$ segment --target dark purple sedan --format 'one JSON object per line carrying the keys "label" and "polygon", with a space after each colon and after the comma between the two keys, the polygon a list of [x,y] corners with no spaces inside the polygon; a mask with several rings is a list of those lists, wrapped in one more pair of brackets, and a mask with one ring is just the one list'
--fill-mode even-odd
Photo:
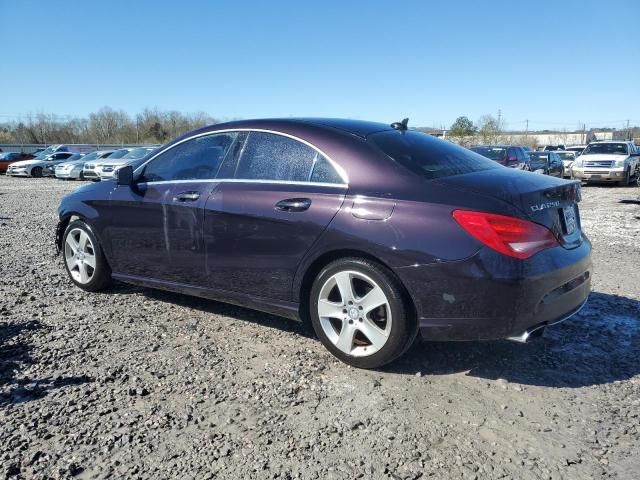
{"label": "dark purple sedan", "polygon": [[320,340],[337,358],[357,367],[374,368],[392,361],[408,349],[418,332],[429,340],[477,340],[506,338],[522,341],[577,312],[588,298],[591,279],[590,242],[581,230],[578,208],[580,183],[507,168],[471,151],[406,127],[406,121],[392,124],[327,119],[242,120],[192,131],[156,151],[141,166],[120,168],[117,180],[84,186],[64,198],[60,206],[57,244],[72,282],[90,292],[105,288],[111,279],[219,300],[311,323]]}

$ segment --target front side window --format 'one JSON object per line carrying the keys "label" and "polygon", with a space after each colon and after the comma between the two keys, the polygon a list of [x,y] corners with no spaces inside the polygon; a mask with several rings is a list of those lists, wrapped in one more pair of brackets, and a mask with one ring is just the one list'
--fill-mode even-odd
{"label": "front side window", "polygon": [[[486,157],[464,148],[421,132],[409,131],[402,132],[389,130],[370,135],[367,139],[389,157],[409,170],[428,179],[433,179],[503,167]],[[497,149],[504,155],[505,149]]]}
{"label": "front side window", "polygon": [[199,180],[214,179],[223,160],[237,134],[232,132],[201,136],[190,139],[171,148],[154,159],[144,168],[140,181],[147,182],[182,180]]}

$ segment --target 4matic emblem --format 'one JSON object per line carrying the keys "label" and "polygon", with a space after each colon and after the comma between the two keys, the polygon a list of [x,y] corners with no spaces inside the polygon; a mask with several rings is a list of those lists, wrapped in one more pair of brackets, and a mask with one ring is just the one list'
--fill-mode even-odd
{"label": "4matic emblem", "polygon": [[542,203],[537,205],[533,205],[530,207],[532,211],[536,212],[537,211],[542,211],[542,210],[561,206],[559,201],[552,201],[554,202],[550,202]]}

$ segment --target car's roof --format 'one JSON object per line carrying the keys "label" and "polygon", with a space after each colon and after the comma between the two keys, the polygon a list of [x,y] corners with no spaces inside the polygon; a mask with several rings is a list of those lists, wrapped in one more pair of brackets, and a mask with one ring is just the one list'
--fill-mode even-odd
{"label": "car's roof", "polygon": [[245,128],[249,129],[260,128],[269,129],[271,128],[276,129],[286,125],[293,126],[299,126],[310,125],[338,130],[358,136],[363,138],[373,133],[388,130],[394,130],[391,126],[391,122],[387,123],[358,120],[333,118],[274,118],[270,119],[237,120],[225,123],[212,125],[203,129],[204,130],[209,128],[217,130],[228,128]]}
{"label": "car's roof", "polygon": [[600,141],[594,141],[589,143],[592,144],[597,144],[616,143],[620,143],[629,144],[633,142],[626,140],[602,140]]}

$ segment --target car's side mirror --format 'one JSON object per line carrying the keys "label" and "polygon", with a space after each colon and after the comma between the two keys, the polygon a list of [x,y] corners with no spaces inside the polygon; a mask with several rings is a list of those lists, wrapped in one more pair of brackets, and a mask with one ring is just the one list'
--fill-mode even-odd
{"label": "car's side mirror", "polygon": [[117,185],[128,186],[133,186],[133,167],[129,165],[121,167],[117,171]]}

